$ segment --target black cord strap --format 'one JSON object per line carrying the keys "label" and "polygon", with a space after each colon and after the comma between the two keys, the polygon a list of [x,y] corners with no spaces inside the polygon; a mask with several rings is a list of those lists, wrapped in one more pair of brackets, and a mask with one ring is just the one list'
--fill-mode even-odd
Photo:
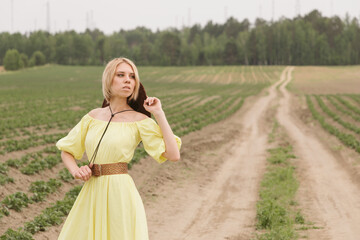
{"label": "black cord strap", "polygon": [[126,110],[118,111],[120,112],[113,113],[111,108],[109,104],[109,108],[111,112],[111,117],[104,131],[96,148],[88,165],[90,168],[90,164],[93,163],[94,165],[95,160],[98,150],[100,143],[110,123],[115,114],[116,114],[127,111],[135,111],[133,110],[129,110],[131,109]]}

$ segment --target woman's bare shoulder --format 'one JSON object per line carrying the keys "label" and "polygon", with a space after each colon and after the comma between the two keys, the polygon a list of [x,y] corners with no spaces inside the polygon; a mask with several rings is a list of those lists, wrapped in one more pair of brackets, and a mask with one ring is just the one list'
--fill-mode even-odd
{"label": "woman's bare shoulder", "polygon": [[140,112],[135,111],[135,117],[134,121],[139,121],[149,118],[148,116]]}
{"label": "woman's bare shoulder", "polygon": [[92,109],[92,110],[88,112],[88,116],[89,115],[94,118],[96,118],[103,113],[103,108],[95,108],[97,109]]}

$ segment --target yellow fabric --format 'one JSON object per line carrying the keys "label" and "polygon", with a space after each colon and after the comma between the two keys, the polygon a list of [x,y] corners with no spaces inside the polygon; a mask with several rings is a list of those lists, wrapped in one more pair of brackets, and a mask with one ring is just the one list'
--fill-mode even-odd
{"label": "yellow fabric", "polygon": [[[146,216],[143,204],[132,178],[129,174],[117,174],[97,177],[92,177],[85,182],[64,224],[58,239],[95,240],[113,240],[117,239],[132,240],[148,240],[148,233]],[[160,127],[151,117],[146,119],[134,122],[111,122],[101,142],[95,161],[98,164],[122,162],[130,162],[133,156],[136,147],[142,141],[146,152],[158,162],[161,163],[168,160],[161,155],[165,150],[165,145]],[[56,143],[57,149],[71,153],[77,159],[81,159],[85,151],[89,159],[90,159],[107,125],[107,121],[98,120],[86,114],[70,132]],[[177,135],[175,137],[179,150],[181,147],[181,140]]]}

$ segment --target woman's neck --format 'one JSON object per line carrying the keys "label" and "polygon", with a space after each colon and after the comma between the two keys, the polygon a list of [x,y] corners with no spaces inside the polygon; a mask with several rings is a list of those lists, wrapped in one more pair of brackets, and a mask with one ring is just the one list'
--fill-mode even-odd
{"label": "woman's neck", "polygon": [[110,100],[110,106],[113,113],[125,110],[132,109],[128,104],[127,102],[127,98],[113,98],[111,99]]}

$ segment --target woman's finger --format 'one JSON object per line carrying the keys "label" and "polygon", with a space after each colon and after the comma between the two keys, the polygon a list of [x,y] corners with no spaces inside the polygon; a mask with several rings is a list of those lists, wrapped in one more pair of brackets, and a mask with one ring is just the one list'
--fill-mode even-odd
{"label": "woman's finger", "polygon": [[90,175],[91,177],[92,173],[91,169],[87,166],[86,165],[86,169],[89,175]]}
{"label": "woman's finger", "polygon": [[89,167],[87,166],[83,166],[82,169],[84,173],[89,174],[91,173],[91,171]]}

